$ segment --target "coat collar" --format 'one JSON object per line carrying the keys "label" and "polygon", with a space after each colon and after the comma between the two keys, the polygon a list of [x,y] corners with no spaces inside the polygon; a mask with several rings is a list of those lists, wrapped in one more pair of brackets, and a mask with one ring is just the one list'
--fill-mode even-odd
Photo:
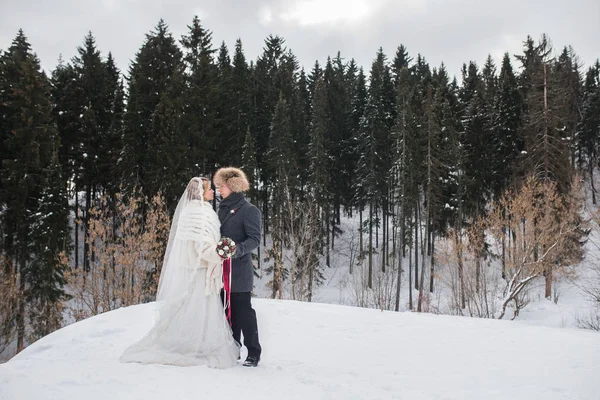
{"label": "coat collar", "polygon": [[224,212],[228,212],[224,217],[221,222],[221,227],[225,225],[225,224],[247,201],[242,193],[233,193],[226,199],[221,202],[219,210],[219,214]]}
{"label": "coat collar", "polygon": [[240,202],[245,201],[245,197],[243,193],[232,193],[226,198],[222,200],[219,206],[221,208],[228,209],[235,208]]}

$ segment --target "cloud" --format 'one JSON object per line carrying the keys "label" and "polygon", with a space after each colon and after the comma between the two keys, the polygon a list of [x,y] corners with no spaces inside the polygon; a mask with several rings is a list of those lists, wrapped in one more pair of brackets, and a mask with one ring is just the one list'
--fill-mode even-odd
{"label": "cloud", "polygon": [[548,33],[558,50],[565,45],[571,45],[588,66],[600,55],[597,39],[600,35],[600,2],[596,0],[532,0],[525,2],[514,0],[495,1],[483,0],[229,0],[199,2],[191,0],[172,0],[167,3],[161,0],[63,0],[56,2],[37,0],[4,1],[0,22],[0,49],[7,49],[19,28],[23,28],[46,70],[53,69],[60,53],[66,61],[74,56],[89,30],[94,34],[99,48],[105,56],[111,50],[119,67],[126,72],[130,63],[143,43],[146,34],[154,28],[161,17],[166,21],[177,40],[185,33],[195,14],[199,15],[205,27],[213,31],[213,44],[217,48],[223,40],[232,51],[236,39],[241,38],[248,61],[255,60],[262,52],[265,38],[270,34],[283,36],[288,46],[308,71],[317,59],[321,63],[339,51],[346,60],[353,58],[368,71],[378,48],[382,47],[391,60],[398,45],[404,44],[413,58],[420,52],[432,67],[444,62],[451,74],[459,75],[462,63],[473,60],[482,66],[488,54],[499,60],[504,52],[515,54],[522,52],[522,43],[529,33],[536,39],[543,33]]}
{"label": "cloud", "polygon": [[279,17],[282,21],[295,23],[301,26],[306,26],[337,23],[354,22],[360,21],[368,18],[372,10],[368,0],[312,0],[308,1],[302,1],[293,5],[290,10],[282,12]]}

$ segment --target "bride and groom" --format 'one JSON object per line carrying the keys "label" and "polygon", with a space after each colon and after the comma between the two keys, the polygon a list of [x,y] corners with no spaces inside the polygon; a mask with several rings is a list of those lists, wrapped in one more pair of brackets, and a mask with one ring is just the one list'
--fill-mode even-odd
{"label": "bride and groom", "polygon": [[[260,244],[261,226],[261,212],[246,199],[243,193],[250,188],[245,174],[237,168],[221,168],[215,173],[214,182],[223,199],[216,214],[209,203],[215,197],[208,178],[192,178],[180,199],[173,218],[157,292],[158,315],[153,327],[140,341],[127,348],[121,357],[122,362],[158,363],[183,366],[196,365],[206,365],[217,368],[225,368],[235,366],[240,357],[240,338],[242,333],[248,354],[243,366],[257,366],[261,355],[256,314],[251,304],[251,294],[254,275],[251,252]],[[230,322],[226,319],[223,303],[223,260],[217,252],[217,244],[222,236],[231,238],[236,246],[231,262],[231,282],[229,298]]]}

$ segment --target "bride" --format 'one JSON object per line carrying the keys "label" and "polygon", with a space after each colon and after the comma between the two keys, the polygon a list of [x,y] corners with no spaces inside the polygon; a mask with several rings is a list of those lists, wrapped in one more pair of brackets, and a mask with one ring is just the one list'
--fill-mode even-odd
{"label": "bride", "polygon": [[216,244],[220,237],[220,221],[208,201],[213,199],[214,193],[210,186],[210,181],[205,178],[192,178],[177,206],[173,219],[157,292],[158,316],[155,324],[145,337],[125,350],[121,357],[121,362],[131,362],[165,364],[185,366],[202,364],[217,368],[227,368],[235,365],[239,356],[239,345],[233,339],[231,329],[226,319],[220,295],[222,284],[222,262],[216,251]]}

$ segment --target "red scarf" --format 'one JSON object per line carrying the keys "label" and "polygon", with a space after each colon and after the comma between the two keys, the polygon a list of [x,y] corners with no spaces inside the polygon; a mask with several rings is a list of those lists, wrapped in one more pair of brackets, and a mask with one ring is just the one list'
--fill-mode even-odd
{"label": "red scarf", "polygon": [[231,317],[231,305],[230,301],[231,289],[231,259],[225,259],[223,262],[223,274],[224,282],[225,300],[225,304],[227,312],[227,319],[231,327],[232,324]]}

